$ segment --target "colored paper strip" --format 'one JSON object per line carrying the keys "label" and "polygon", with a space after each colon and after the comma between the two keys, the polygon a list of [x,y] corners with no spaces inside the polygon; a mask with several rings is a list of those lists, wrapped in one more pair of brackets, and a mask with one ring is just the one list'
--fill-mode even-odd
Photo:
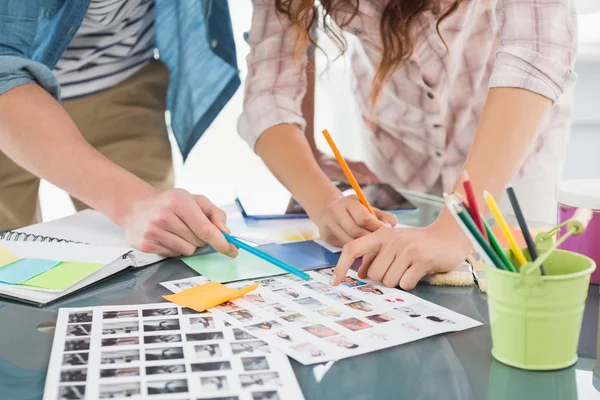
{"label": "colored paper strip", "polygon": [[20,284],[51,269],[60,263],[59,261],[39,259],[32,259],[22,259],[0,268],[0,282],[8,284]]}
{"label": "colored paper strip", "polygon": [[23,285],[42,288],[52,290],[64,290],[102,268],[105,264],[80,262],[63,262],[55,267],[33,278],[23,282]]}
{"label": "colored paper strip", "polygon": [[[273,243],[259,246],[258,248],[280,260],[281,260],[299,269],[304,271],[316,269],[334,265],[337,263],[331,264],[323,257],[314,257],[302,251],[297,251],[288,245],[295,243],[285,244],[280,244]],[[327,250],[321,247],[325,252]],[[298,243],[306,243],[304,242],[295,242]]]}
{"label": "colored paper strip", "polygon": [[6,249],[2,247],[0,247],[0,268],[8,265],[20,260],[20,258],[14,255],[9,251]]}
{"label": "colored paper strip", "polygon": [[216,282],[230,282],[249,279],[279,275],[286,273],[283,270],[255,256],[244,251],[240,251],[238,257],[233,259],[219,253],[212,253],[204,255],[185,257],[181,260],[198,273],[210,280]]}
{"label": "colored paper strip", "polygon": [[208,283],[188,289],[182,291],[177,294],[162,296],[167,300],[180,306],[189,308],[198,312],[202,312],[225,302],[242,296],[258,287],[258,282],[238,290],[233,289],[216,282],[208,282]]}

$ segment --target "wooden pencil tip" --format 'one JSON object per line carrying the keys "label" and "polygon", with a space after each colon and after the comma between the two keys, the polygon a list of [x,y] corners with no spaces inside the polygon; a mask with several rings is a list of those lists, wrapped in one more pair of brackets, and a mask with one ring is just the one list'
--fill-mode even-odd
{"label": "wooden pencil tip", "polygon": [[466,170],[463,170],[462,174],[461,174],[463,181],[469,181],[470,179],[468,173],[467,174]]}
{"label": "wooden pencil tip", "polygon": [[486,190],[484,190],[483,195],[484,193],[484,198],[491,197],[491,194]]}

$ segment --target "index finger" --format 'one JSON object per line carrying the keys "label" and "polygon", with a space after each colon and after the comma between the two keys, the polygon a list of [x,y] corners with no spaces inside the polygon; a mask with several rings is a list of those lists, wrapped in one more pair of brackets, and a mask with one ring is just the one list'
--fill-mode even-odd
{"label": "index finger", "polygon": [[185,222],[198,238],[212,246],[214,249],[223,254],[233,257],[237,256],[237,248],[227,241],[220,230],[210,221],[196,202],[190,199],[175,210],[176,214]]}
{"label": "index finger", "polygon": [[356,197],[356,201],[352,201],[348,203],[347,208],[350,214],[358,226],[371,232],[374,232],[380,228],[384,226],[384,223],[377,218],[377,216],[372,215],[363,204],[360,203]]}
{"label": "index finger", "polygon": [[382,244],[380,238],[375,234],[371,234],[355,240],[345,245],[339,260],[333,272],[330,284],[333,286],[337,286],[341,282],[356,259],[361,257],[369,253],[376,253],[380,251]]}

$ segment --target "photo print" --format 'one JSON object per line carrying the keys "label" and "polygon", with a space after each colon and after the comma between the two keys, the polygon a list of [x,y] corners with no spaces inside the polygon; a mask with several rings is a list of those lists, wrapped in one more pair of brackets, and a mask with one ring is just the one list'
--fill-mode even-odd
{"label": "photo print", "polygon": [[116,383],[104,384],[100,385],[99,390],[99,399],[105,399],[124,398],[131,397],[141,395],[141,386],[139,382],[129,382],[125,383]]}
{"label": "photo print", "polygon": [[220,340],[224,339],[224,336],[222,332],[218,331],[215,332],[208,332],[194,333],[188,334],[187,333],[186,338],[188,342],[201,341],[213,341]]}
{"label": "photo print", "polygon": [[262,356],[263,357],[246,357],[241,359],[242,361],[243,367],[245,371],[254,371],[269,370],[269,366],[268,361],[266,357]]}
{"label": "photo print", "polygon": [[302,298],[294,300],[295,303],[299,305],[307,308],[310,309],[320,308],[326,306],[326,304],[324,304],[318,300],[311,297],[304,297],[306,298]]}
{"label": "photo print", "polygon": [[313,311],[327,318],[340,318],[343,314],[344,313],[340,310],[330,306],[322,309],[321,308]]}
{"label": "photo print", "polygon": [[251,389],[259,389],[265,387],[272,387],[281,386],[282,383],[277,372],[263,372],[261,373],[256,373],[239,375],[240,385],[241,383],[242,388],[253,390]]}
{"label": "photo print", "polygon": [[167,331],[178,330],[180,329],[179,320],[177,319],[162,319],[158,320],[147,320],[143,321],[144,332],[163,331]]}
{"label": "photo print", "polygon": [[145,317],[156,317],[169,316],[178,315],[178,309],[175,307],[167,307],[163,308],[159,308],[142,310],[142,316]]}
{"label": "photo print", "polygon": [[234,342],[230,344],[231,349],[233,354],[236,355],[242,354],[243,355],[247,354],[264,353],[271,353],[268,344],[263,341],[259,340],[252,341]]}
{"label": "photo print", "polygon": [[215,307],[219,310],[225,312],[236,310],[241,307],[238,306],[234,303],[230,301],[227,301]]}
{"label": "photo print", "polygon": [[229,384],[226,376],[213,376],[211,377],[201,377],[200,379],[202,390],[205,392],[222,392],[229,391]]}
{"label": "photo print", "polygon": [[325,296],[334,301],[341,303],[345,303],[354,301],[358,301],[359,299],[351,295],[341,292],[331,292],[333,293],[328,293],[324,294]]}
{"label": "photo print", "polygon": [[297,324],[305,324],[309,323],[309,322],[308,318],[304,315],[299,313],[295,313],[293,314],[288,315],[284,316],[281,316],[280,318],[290,323]]}
{"label": "photo print", "polygon": [[124,311],[111,311],[103,312],[103,319],[118,319],[133,318],[137,318],[138,316],[138,310],[126,310]]}
{"label": "photo print", "polygon": [[233,333],[236,341],[237,340],[245,340],[256,339],[256,337],[249,333],[241,329],[237,328],[233,328]]}
{"label": "photo print", "polygon": [[366,317],[366,319],[378,324],[389,322],[395,319],[390,314],[386,313],[380,313],[382,314],[377,314],[369,316]]}
{"label": "photo print", "polygon": [[221,349],[219,344],[207,344],[205,345],[198,345],[194,347],[195,353],[197,359],[201,359],[217,357],[221,357],[222,354]]}
{"label": "photo print", "polygon": [[70,314],[69,317],[68,322],[71,323],[87,323],[92,322],[93,312],[94,311],[88,310],[90,311],[75,312]]}
{"label": "photo print", "polygon": [[255,331],[259,330],[268,331],[281,327],[282,325],[278,322],[274,320],[270,320],[272,321],[266,321],[256,324],[248,326],[245,328],[251,331]]}
{"label": "photo print", "polygon": [[100,378],[119,378],[135,376],[139,376],[139,367],[132,367],[130,368],[105,369],[100,369]]}
{"label": "photo print", "polygon": [[76,324],[72,325],[68,325],[67,327],[67,331],[66,335],[69,336],[90,336],[91,334],[92,325],[90,324]]}
{"label": "photo print", "polygon": [[62,369],[60,376],[60,382],[85,382],[87,378],[87,368],[78,368],[74,369]]}
{"label": "photo print", "polygon": [[140,360],[140,355],[138,349],[131,350],[109,351],[102,351],[100,364],[114,364],[129,363]]}
{"label": "photo print", "polygon": [[67,352],[72,351],[76,351],[89,350],[90,346],[90,338],[85,338],[81,339],[66,339],[64,343],[64,351]]}
{"label": "photo print", "polygon": [[109,338],[102,339],[101,344],[103,347],[118,346],[126,346],[135,345],[139,344],[139,338],[136,336],[132,337]]}
{"label": "photo print", "polygon": [[166,348],[156,348],[146,349],[145,352],[146,361],[167,360],[180,359],[184,359],[183,352],[183,347],[168,347]]}
{"label": "photo print", "polygon": [[297,299],[303,296],[303,295],[294,289],[290,288],[285,288],[273,291],[273,293],[274,293],[291,300]]}
{"label": "photo print", "polygon": [[86,387],[85,385],[71,385],[67,386],[60,386],[58,392],[58,400],[81,400],[85,399]]}
{"label": "photo print", "polygon": [[213,329],[215,328],[215,324],[212,316],[202,316],[202,317],[198,317],[190,318],[190,325],[191,329],[195,330],[204,329]]}
{"label": "photo print", "polygon": [[359,345],[355,343],[346,337],[341,335],[337,335],[335,336],[329,337],[325,340],[329,343],[333,344],[338,347],[351,350],[355,349],[359,347]]}
{"label": "photo print", "polygon": [[174,343],[178,343],[182,341],[181,335],[179,334],[167,334],[163,335],[153,335],[145,336],[144,339],[144,343],[147,344],[153,344]]}
{"label": "photo print", "polygon": [[161,394],[182,393],[188,393],[188,385],[186,379],[175,379],[173,380],[162,380],[158,381],[150,380],[147,383],[147,389],[149,395]]}
{"label": "photo print", "polygon": [[227,314],[232,317],[241,322],[248,322],[253,320],[257,318],[258,317],[246,309],[239,309],[239,310],[228,312]]}
{"label": "photo print", "polygon": [[285,314],[293,313],[295,311],[294,310],[280,303],[275,303],[267,305],[260,307],[264,310],[270,313],[277,315],[277,316]]}
{"label": "photo print", "polygon": [[355,310],[359,310],[365,312],[371,312],[373,311],[373,307],[370,303],[363,301],[356,301],[354,302],[346,303],[345,305]]}
{"label": "photo print", "polygon": [[200,363],[191,364],[192,372],[198,372],[221,371],[227,371],[232,369],[229,361],[218,361],[214,362],[210,362]]}
{"label": "photo print", "polygon": [[371,328],[371,325],[367,323],[356,318],[349,318],[341,320],[335,322],[339,324],[345,328],[350,330],[352,331],[356,331],[364,329]]}
{"label": "photo print", "polygon": [[85,352],[81,353],[73,353],[65,354],[63,357],[63,361],[62,365],[65,366],[75,366],[86,365],[88,362],[89,353]]}
{"label": "photo print", "polygon": [[309,326],[301,328],[308,332],[320,338],[323,338],[336,335],[338,333],[332,329],[321,324],[318,324]]}
{"label": "photo print", "polygon": [[109,335],[126,334],[139,331],[139,325],[138,321],[132,321],[128,322],[122,321],[124,322],[116,322],[104,323],[102,330],[102,335]]}
{"label": "photo print", "polygon": [[325,353],[311,343],[301,343],[303,344],[296,345],[291,347],[291,349],[295,350],[301,353],[303,353],[315,358],[325,356]]}
{"label": "photo print", "polygon": [[383,291],[380,289],[372,285],[363,285],[365,286],[360,286],[356,288],[357,290],[362,292],[365,293],[381,296],[383,295]]}
{"label": "photo print", "polygon": [[252,392],[252,400],[282,400],[277,391],[260,391],[258,392]]}
{"label": "photo print", "polygon": [[278,289],[282,288],[286,286],[285,284],[275,279],[271,278],[266,278],[268,279],[264,279],[256,281],[260,286],[271,289]]}
{"label": "photo print", "polygon": [[163,375],[172,374],[185,373],[186,371],[185,365],[181,364],[175,364],[171,365],[147,366],[146,369],[146,375]]}

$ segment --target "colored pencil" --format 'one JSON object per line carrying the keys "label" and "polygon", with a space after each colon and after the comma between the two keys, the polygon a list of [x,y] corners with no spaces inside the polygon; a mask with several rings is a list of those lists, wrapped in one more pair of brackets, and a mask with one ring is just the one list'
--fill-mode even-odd
{"label": "colored pencil", "polygon": [[462,175],[463,185],[468,201],[470,210],[472,215],[471,215],[476,225],[486,240],[488,240],[487,234],[485,230],[479,210],[479,209],[470,179],[466,171],[463,171]]}
{"label": "colored pencil", "polygon": [[306,281],[310,281],[310,276],[306,273],[296,268],[291,265],[284,262],[261,250],[251,246],[234,237],[227,234],[223,233],[228,242],[239,248],[248,252],[280,268],[285,271],[294,275]]}
{"label": "colored pencil", "polygon": [[519,265],[524,265],[527,261],[527,260],[517,243],[516,240],[512,234],[509,227],[499,209],[494,199],[490,193],[484,190],[484,198],[499,226],[509,243],[512,251],[515,257],[519,263]]}
{"label": "colored pencil", "polygon": [[489,245],[481,233],[476,226],[466,209],[460,205],[456,197],[448,196],[446,199],[446,204],[451,213],[456,218],[457,222],[471,242],[474,247],[479,253],[487,265],[498,267],[496,268],[507,270],[507,268],[499,257]]}
{"label": "colored pencil", "polygon": [[340,165],[344,173],[355,192],[359,200],[367,209],[373,216],[375,213],[365,196],[363,192],[351,171],[346,162],[339,151],[335,143],[327,130],[325,128],[322,132],[331,149],[333,152],[336,159]]}
{"label": "colored pencil", "polygon": [[[512,187],[506,188],[506,190],[517,220],[527,245],[532,261],[535,261],[538,257],[537,250],[533,238],[532,238],[527,224],[523,213],[514,190]],[[543,266],[544,265],[540,265],[541,275],[547,275]]]}

